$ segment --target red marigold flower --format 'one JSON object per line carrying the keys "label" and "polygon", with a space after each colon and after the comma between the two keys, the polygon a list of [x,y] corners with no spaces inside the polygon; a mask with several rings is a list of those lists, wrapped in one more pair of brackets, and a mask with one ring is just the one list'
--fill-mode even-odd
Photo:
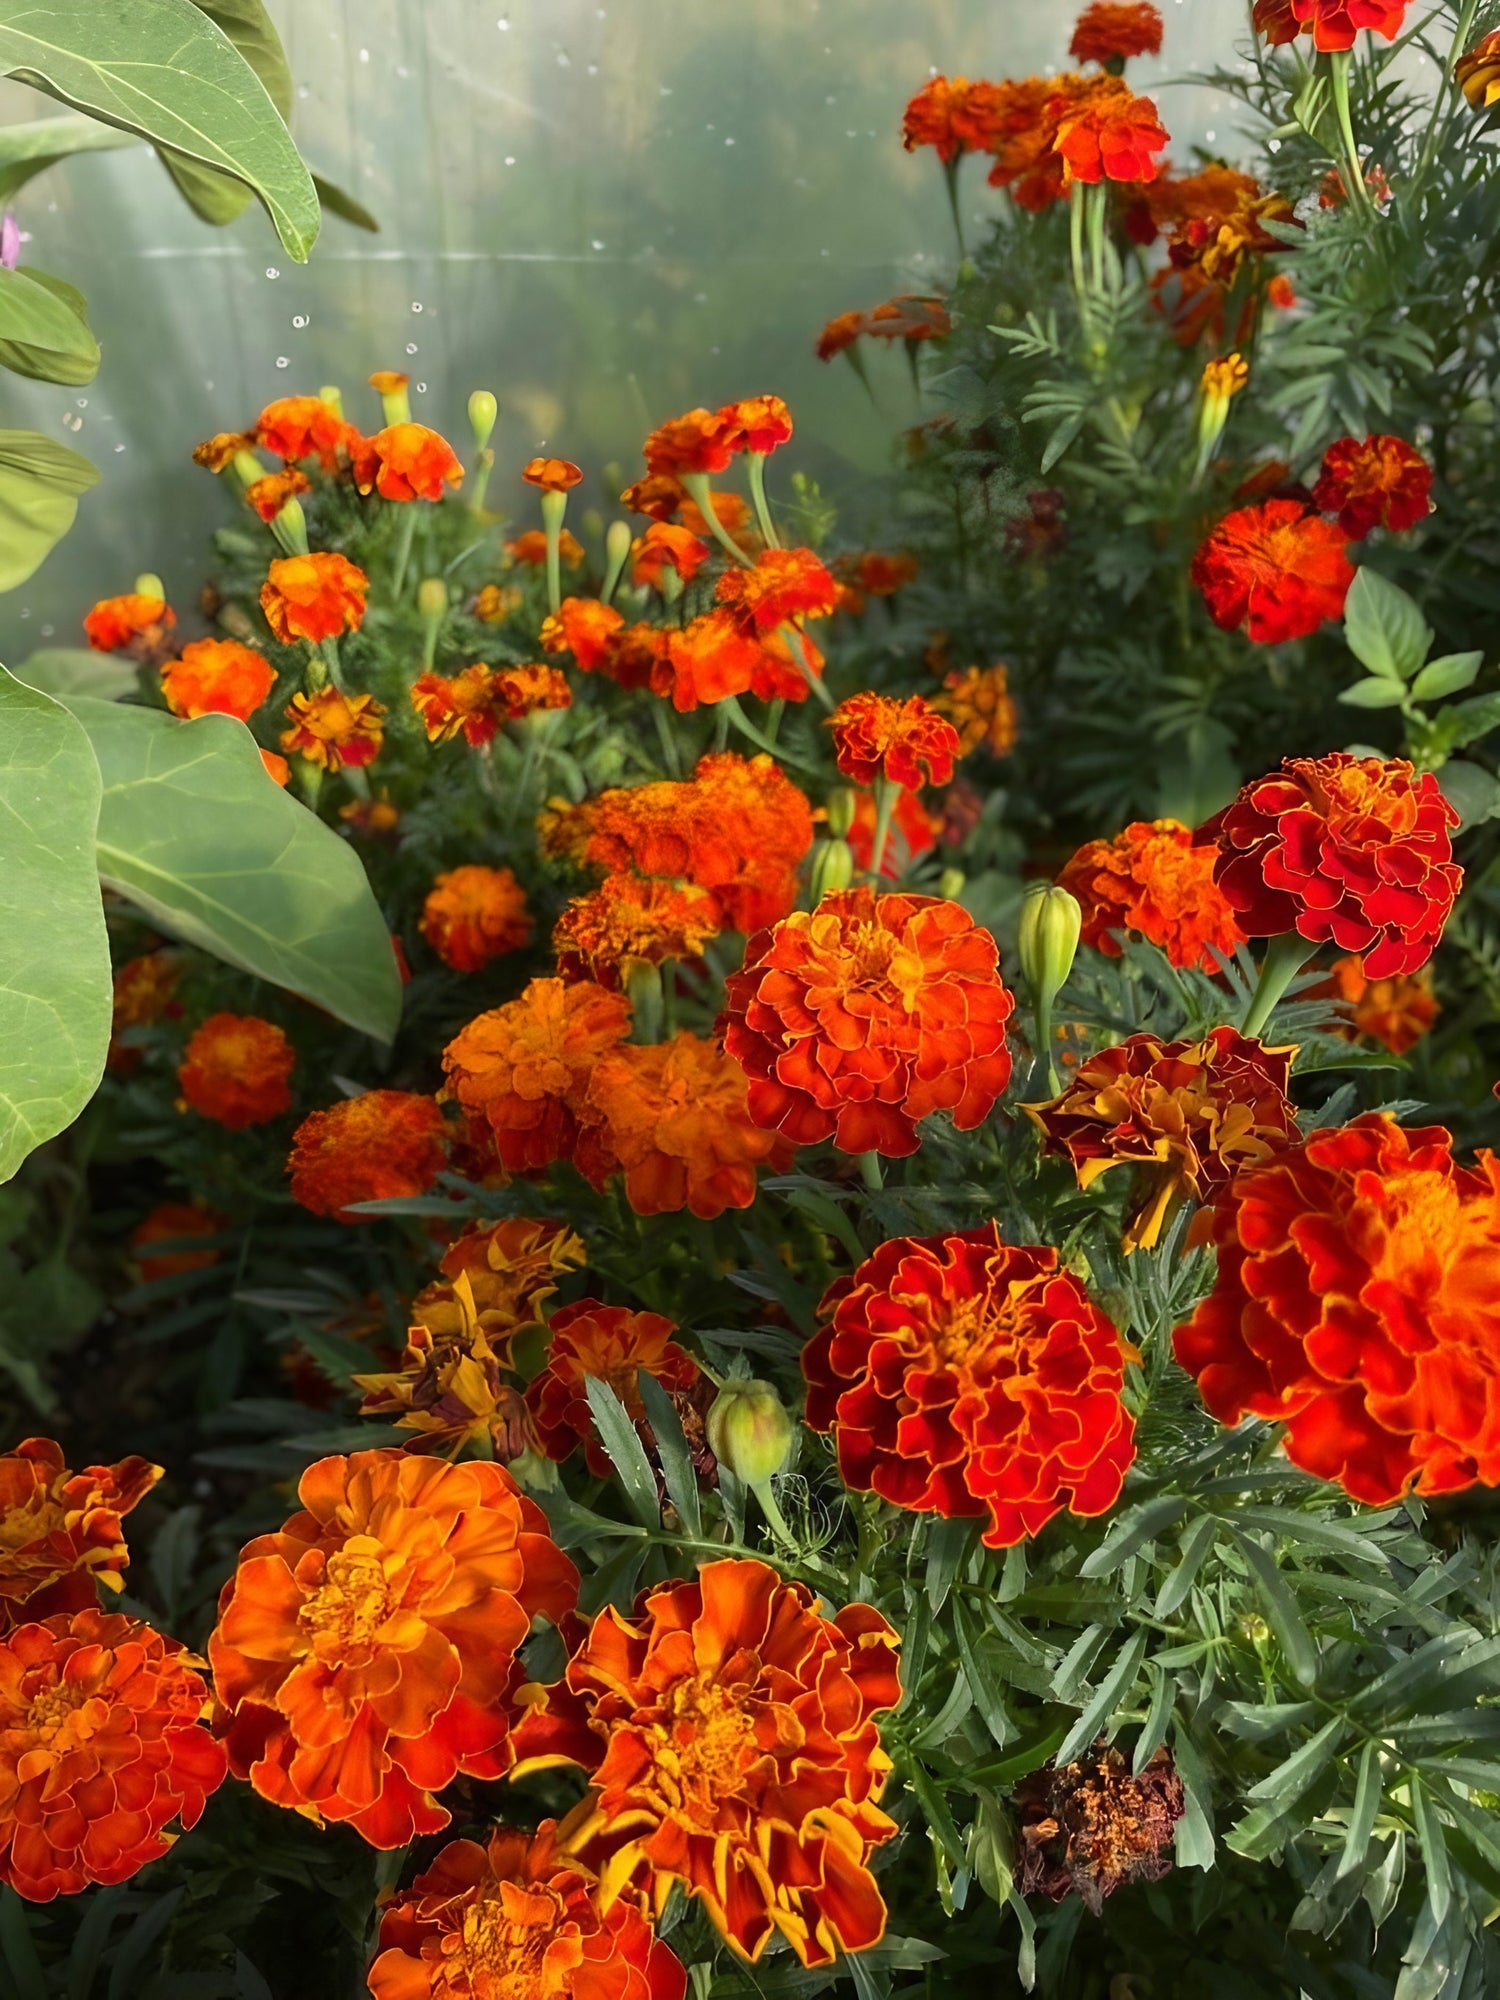
{"label": "red marigold flower", "polygon": [[92,648],[105,652],[125,650],[137,638],[150,647],[158,644],[176,623],[176,615],[160,596],[137,592],[96,602],[83,620],[83,628]]}
{"label": "red marigold flower", "polygon": [[[1402,31],[1409,0],[1290,0],[1291,13],[1300,31],[1311,30],[1315,48],[1321,53],[1343,53],[1351,50],[1360,31],[1367,30],[1378,33],[1389,42],[1395,40]],[[1272,26],[1279,26],[1279,10],[1272,9]],[[1273,39],[1285,38],[1278,32]]]}
{"label": "red marigold flower", "polygon": [[886,597],[893,596],[912,582],[919,572],[919,565],[915,557],[908,554],[897,554],[868,551],[859,556],[852,568],[853,581],[861,592],[871,596]]}
{"label": "red marigold flower", "polygon": [[1358,953],[1342,957],[1333,964],[1325,991],[1349,1009],[1349,1036],[1363,1036],[1379,1042],[1393,1054],[1403,1055],[1429,1032],[1440,1011],[1432,986],[1430,971],[1371,980]]}
{"label": "red marigold flower", "polygon": [[1160,53],[1163,37],[1163,19],[1156,6],[1149,4],[1133,4],[1131,0],[1093,0],[1084,10],[1077,23],[1068,53],[1078,62],[1094,62],[1109,68],[1141,55]]}
{"label": "red marigold flower", "polygon": [[1302,23],[1295,14],[1293,0],[1253,0],[1253,24],[1257,32],[1273,47],[1293,42],[1302,30]]}
{"label": "red marigold flower", "polygon": [[725,1046],[750,1076],[748,1108],[754,1123],[783,1132],[794,1144],[816,1143],[833,1135],[840,1151],[902,1157],[918,1150],[918,1122],[938,1110],[949,1110],[959,1130],[972,1130],[986,1119],[1011,1075],[1004,1028],[1014,1002],[1000,980],[995,940],[958,904],[925,897],[857,889],[826,896],[814,912],[796,912],[748,940],[744,966],[726,982]]}
{"label": "red marigold flower", "polygon": [[[909,873],[914,863],[937,846],[937,826],[915,792],[899,789],[891,817],[880,872],[882,880],[898,883]],[[866,790],[857,795],[853,821],[846,837],[857,869],[868,872],[872,865],[878,811],[872,794]]]}
{"label": "red marigold flower", "polygon": [[779,396],[767,394],[739,400],[723,407],[717,414],[736,439],[735,448],[759,456],[767,455],[789,441],[793,433],[793,424],[788,406]]}
{"label": "red marigold flower", "polygon": [[443,1052],[448,1094],[470,1114],[489,1123],[502,1165],[511,1173],[541,1170],[572,1154],[578,1135],[577,1113],[598,1060],[629,1033],[632,1009],[623,997],[592,984],[549,978],[532,980],[519,997],[472,1020]]}
{"label": "red marigold flower", "polygon": [[1337,515],[1340,528],[1352,539],[1364,539],[1377,525],[1398,533],[1423,521],[1431,510],[1432,469],[1420,452],[1400,438],[1373,433],[1362,442],[1348,437],[1329,445],[1313,494],[1313,504],[1323,512]]}
{"label": "red marigold flower", "polygon": [[127,1038],[131,1029],[147,1027],[166,1017],[175,1017],[183,1011],[174,998],[179,974],[175,958],[169,951],[156,950],[129,960],[115,971],[113,978],[111,1039],[106,1058],[107,1068],[119,1074],[130,1074],[140,1063],[141,1050]]}
{"label": "red marigold flower", "polygon": [[284,711],[291,725],[279,738],[283,750],[300,756],[332,774],[347,766],[361,768],[374,762],[383,744],[385,708],[369,694],[347,695],[330,685],[316,692],[295,694]]}
{"label": "red marigold flower", "polygon": [[45,1902],[95,1884],[123,1883],[171,1847],[170,1822],[191,1828],[227,1772],[224,1750],[201,1724],[208,1691],[185,1649],[134,1618],[87,1608],[19,1626],[0,1641],[0,1879],[29,1902]]}
{"label": "red marigold flower", "polygon": [[522,470],[522,480],[546,492],[566,492],[580,484],[584,475],[576,464],[561,458],[539,456],[531,459]]}
{"label": "red marigold flower", "polygon": [[185,1245],[201,1238],[211,1238],[228,1227],[228,1218],[201,1202],[168,1202],[158,1203],[131,1233],[130,1248],[140,1282],[144,1284],[214,1266],[221,1260],[222,1252],[218,1247],[190,1248]]}
{"label": "red marigold flower", "polygon": [[371,438],[360,440],[353,450],[352,471],[355,484],[363,495],[374,491],[387,500],[403,502],[419,498],[434,501],[442,499],[444,485],[461,485],[464,476],[463,468],[449,444],[436,432],[416,422],[400,422],[383,429]]}
{"label": "red marigold flower", "polygon": [[677,712],[686,713],[750,690],[764,651],[748,622],[729,610],[717,609],[693,619],[683,628],[668,631],[654,661],[650,685],[654,693],[670,697]]}
{"label": "red marigold flower", "polygon": [[1258,643],[1278,643],[1311,635],[1325,620],[1341,618],[1354,571],[1345,554],[1348,537],[1336,524],[1321,519],[1294,499],[1271,499],[1227,515],[1200,546],[1192,564],[1192,576],[1216,624],[1229,631],[1244,627],[1249,638]]}
{"label": "red marigold flower", "polygon": [[[544,530],[535,529],[525,531],[503,546],[513,565],[540,568],[545,565],[547,553],[547,537]],[[559,533],[559,555],[561,564],[566,567],[576,567],[584,561],[585,553],[583,546],[565,526]]]}
{"label": "red marigold flower", "polygon": [[880,1747],[876,1717],[900,1700],[896,1634],[874,1607],[857,1603],[826,1619],[804,1585],[782,1582],[765,1563],[743,1558],[706,1563],[694,1582],[672,1581],[643,1593],[630,1617],[609,1607],[596,1618],[556,1687],[527,1689],[528,1713],[515,1733],[516,1772],[547,1761],[573,1761],[590,1774],[589,1847],[612,1882],[639,1884],[659,1908],[675,1882],[701,1901],[712,1922],[740,1955],[755,1962],[778,1931],[805,1965],[825,1965],[882,1937],[887,1913],[868,1863],[871,1852],[894,1835],[897,1825],[877,1806],[891,1763]]}
{"label": "red marigold flower", "polygon": [[1137,933],[1162,950],[1177,969],[1218,972],[1215,951],[1231,957],[1245,940],[1234,912],[1215,879],[1215,858],[1211,850],[1195,846],[1192,831],[1174,819],[1130,823],[1114,840],[1089,841],[1070,858],[1057,880],[1079,900],[1083,915],[1082,942],[1110,957],[1119,958],[1123,949],[1116,933]]}
{"label": "red marigold flower", "polygon": [[285,645],[302,639],[314,643],[359,629],[365,615],[368,577],[355,565],[339,553],[322,551],[273,560],[260,596],[261,607],[276,638]]}
{"label": "red marigold flower", "polygon": [[476,662],[450,677],[428,672],[421,674],[410,687],[410,702],[423,722],[429,742],[448,741],[461,732],[469,745],[480,748],[491,742],[511,713],[511,703],[499,683],[497,670]]}
{"label": "red marigold flower", "polygon": [[572,706],[572,693],[563,670],[540,663],[528,663],[495,670],[495,688],[507,703],[507,720],[518,721],[536,713],[562,710]]}
{"label": "red marigold flower", "polygon": [[623,1044],[600,1056],[578,1115],[585,1128],[577,1163],[599,1187],[617,1170],[623,1170],[626,1198],[637,1215],[676,1213],[685,1208],[710,1221],[729,1208],[749,1208],[756,1197],[756,1167],[764,1165],[780,1172],[791,1164],[791,1145],[753,1119],[748,1108],[745,1072],[717,1043],[681,1031],[671,1042],[649,1045]]}
{"label": "red marigold flower", "polygon": [[611,1460],[598,1439],[585,1387],[590,1378],[605,1382],[618,1396],[632,1422],[645,1421],[646,1413],[638,1378],[645,1371],[670,1393],[690,1391],[701,1378],[697,1363],[673,1339],[675,1323],[655,1313],[632,1311],[587,1298],[553,1313],[546,1362],[526,1389],[526,1401],[533,1417],[541,1450],[552,1460],[563,1463],[583,1443],[589,1468],[600,1479],[612,1476]]}
{"label": "red marigold flower", "polygon": [[1096,1517],[1114,1505],[1135,1455],[1134,1422],[1121,1400],[1126,1355],[1117,1330],[1048,1246],[1007,1246],[994,1223],[973,1231],[889,1240],[824,1298],[825,1326],[803,1351],[810,1426],[833,1434],[843,1482],[914,1511],[987,1518],[983,1541],[1004,1548],[1035,1535],[1064,1507],[1077,1516]]}
{"label": "red marigold flower", "polygon": [[578,1573],[552,1541],[543,1514],[497,1463],[449,1464],[390,1448],[324,1458],[303,1473],[298,1490],[303,1509],[280,1530],[250,1541],[220,1599],[218,1621],[208,1646],[232,1769],[263,1797],[318,1820],[347,1821],[374,1846],[391,1849],[443,1828],[450,1816],[434,1796],[460,1775],[498,1777],[507,1758],[507,1691],[518,1651],[538,1613],[557,1624],[576,1604]]}
{"label": "red marigold flower", "polygon": [[1017,707],[1009,690],[1007,666],[999,662],[988,668],[975,666],[946,673],[942,690],[933,697],[933,706],[956,728],[960,746],[959,755],[966,757],[983,744],[995,757],[1007,756],[1015,747],[1019,733]]}
{"label": "red marigold flower", "polygon": [[744,613],[757,632],[771,630],[792,618],[828,616],[838,604],[838,587],[834,578],[810,549],[764,549],[752,568],[731,567],[719,580],[716,590],[717,603]]}
{"label": "red marigold flower", "polygon": [[429,1191],[447,1161],[447,1130],[443,1114],[433,1098],[397,1090],[373,1090],[346,1099],[303,1120],[294,1134],[288,1165],[293,1198],[314,1213],[355,1225],[368,1218],[347,1212],[354,1203],[419,1196]]}
{"label": "red marigold flower", "polygon": [[254,428],[254,440],[289,464],[316,455],[325,473],[335,471],[341,455],[358,441],[358,435],[329,404],[314,396],[296,396],[275,400],[263,410]]}
{"label": "red marigold flower", "polygon": [[206,1019],[190,1038],[177,1076],[184,1102],[199,1114],[233,1131],[274,1120],[291,1107],[290,1079],[296,1056],[283,1030],[258,1017],[219,1012]]}
{"label": "red marigold flower", "polygon": [[570,902],[555,925],[551,941],[561,976],[570,979],[588,979],[614,989],[625,988],[637,967],[660,965],[664,960],[700,961],[704,946],[723,929],[718,901],[703,888],[633,875],[611,875],[595,890]]}
{"label": "red marigold flower", "polygon": [[1500,30],[1493,30],[1482,38],[1473,48],[1459,58],[1454,68],[1454,75],[1468,102],[1474,109],[1488,111],[1500,100]]}
{"label": "red marigold flower", "polygon": [[1245,785],[1232,803],[1197,831],[1196,843],[1216,846],[1215,879],[1247,936],[1275,936],[1295,930],[1310,943],[1332,942],[1342,950],[1365,953],[1365,973],[1374,980],[1416,972],[1431,957],[1458,893],[1463,871],[1452,859],[1451,832],[1460,822],[1431,773],[1416,773],[1409,762],[1335,753],[1320,759],[1286,759],[1279,772]]}
{"label": "red marigold flower", "polygon": [[1250,1415],[1287,1424],[1285,1447],[1292,1462],[1368,1504],[1381,1505],[1411,1491],[1435,1494],[1500,1483],[1500,1438],[1491,1383],[1497,1349],[1496,1294],[1487,1276],[1500,1252],[1500,1164],[1486,1151],[1472,1169],[1454,1163],[1451,1135],[1440,1126],[1407,1132],[1378,1112],[1341,1129],[1319,1131],[1299,1147],[1238,1175],[1213,1211],[1219,1270],[1213,1291],[1173,1339],[1177,1360],[1194,1376],[1209,1412],[1228,1426]]}
{"label": "red marigold flower", "polygon": [[690,582],[710,555],[708,545],[686,529],[674,523],[657,521],[633,544],[631,577],[636,586],[661,589],[664,572],[670,569],[682,583]]}
{"label": "red marigold flower", "polygon": [[642,448],[649,474],[670,476],[677,479],[696,474],[714,474],[728,469],[737,447],[735,434],[723,411],[713,413],[701,407],[661,425],[648,436]]}
{"label": "red marigold flower", "polygon": [[58,1613],[98,1608],[97,1587],[120,1593],[130,1558],[120,1523],[163,1476],[162,1468],[140,1457],[129,1457],[112,1466],[94,1465],[75,1473],[67,1469],[61,1448],[51,1439],[32,1437],[0,1456],[0,1636],[16,1625]]}
{"label": "red marigold flower", "polygon": [[543,649],[550,653],[571,652],[578,667],[584,672],[607,672],[612,644],[624,630],[625,620],[620,610],[597,599],[569,597],[563,599],[558,611],[543,622],[540,636]]}
{"label": "red marigold flower", "polygon": [[1054,148],[1063,160],[1065,181],[1096,184],[1106,179],[1126,183],[1146,183],[1155,179],[1161,168],[1160,155],[1170,139],[1152,100],[1135,94],[1117,78],[1107,75],[1090,79],[1083,88],[1068,96],[1057,120]]}
{"label": "red marigold flower", "polygon": [[180,659],[167,662],[161,669],[162,692],[171,711],[178,716],[194,718],[210,713],[227,714],[246,722],[267,698],[278,676],[263,655],[234,640],[209,638],[184,645]]}
{"label": "red marigold flower", "polygon": [[296,467],[288,467],[277,473],[268,474],[254,481],[246,488],[245,499],[261,519],[268,524],[275,520],[289,501],[310,489],[311,482]]}
{"label": "red marigold flower", "polygon": [[842,702],[827,723],[833,733],[837,769],[858,784],[871,785],[879,777],[915,792],[925,783],[944,784],[951,779],[955,761],[962,753],[958,731],[920,695],[903,700],[864,691]]}
{"label": "red marigold flower", "polygon": [[425,900],[419,926],[423,936],[452,971],[477,972],[496,958],[526,946],[534,930],[523,889],[510,869],[470,864],[439,874]]}
{"label": "red marigold flower", "polygon": [[1125,1251],[1152,1247],[1183,1200],[1211,1201],[1240,1167],[1263,1160],[1297,1140],[1296,1114],[1287,1096],[1293,1048],[1270,1049],[1224,1025],[1199,1041],[1166,1042],[1145,1032],[1085,1059],[1061,1094],[1044,1104],[1022,1106],[1042,1132],[1044,1152],[1064,1154],[1073,1163],[1082,1190],[1114,1167],[1125,1163],[1137,1169],[1137,1185],[1123,1237]]}
{"label": "red marigold flower", "polygon": [[963,77],[934,76],[909,100],[903,117],[902,138],[906,151],[932,145],[945,167],[965,152],[989,150],[995,135],[997,86],[984,82],[971,82]]}
{"label": "red marigold flower", "polygon": [[817,359],[826,362],[853,346],[866,329],[866,317],[864,313],[856,310],[841,313],[827,323],[820,334],[816,346]]}
{"label": "red marigold flower", "polygon": [[[684,2000],[686,1970],[631,1899],[605,1897],[597,1874],[559,1846],[557,1822],[545,1819],[534,1833],[506,1828],[495,1830],[485,1847],[467,1840],[451,1843],[382,1913],[379,1941],[381,1949],[368,1975],[372,2000],[477,2000],[485,1989],[515,2000]],[[482,1985],[474,1985],[469,1968],[475,1968]]]}

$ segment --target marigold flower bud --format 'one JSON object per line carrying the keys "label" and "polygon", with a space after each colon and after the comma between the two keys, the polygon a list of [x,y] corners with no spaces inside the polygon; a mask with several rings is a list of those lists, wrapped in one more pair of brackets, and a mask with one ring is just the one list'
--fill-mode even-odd
{"label": "marigold flower bud", "polygon": [[938,882],[938,893],[945,901],[956,901],[960,899],[967,882],[966,872],[956,867],[943,870]]}
{"label": "marigold flower bud", "polygon": [[440,620],[448,608],[448,587],[440,576],[428,576],[420,581],[417,592],[417,607],[422,619]]}
{"label": "marigold flower bud", "polygon": [[606,572],[601,597],[606,604],[611,598],[630,554],[633,538],[632,530],[627,522],[616,520],[609,525],[605,535]]}
{"label": "marigold flower bud", "polygon": [[1201,473],[1217,449],[1227,424],[1231,402],[1249,384],[1249,366],[1241,354],[1235,352],[1207,363],[1200,378],[1201,400],[1198,418],[1198,465]]}
{"label": "marigold flower bud", "polygon": [[1081,934],[1082,914],[1078,900],[1067,890],[1055,884],[1038,884],[1028,890],[1022,907],[1019,932],[1019,957],[1022,974],[1034,998],[1045,994],[1047,1005],[1064,984],[1073,965]]}
{"label": "marigold flower bud", "polygon": [[322,385],[318,392],[318,399],[326,405],[342,421],[344,414],[342,393],[339,385]]}
{"label": "marigold flower bud", "polygon": [[854,873],[854,855],[848,841],[842,838],[834,838],[819,843],[814,852],[811,868],[810,885],[814,902],[820,901],[824,895],[846,889],[851,885]]}
{"label": "marigold flower bud", "polygon": [[830,834],[841,838],[847,836],[853,827],[858,805],[858,794],[853,787],[840,787],[830,795],[826,809],[827,824]]}
{"label": "marigold flower bud", "polygon": [[790,1452],[795,1427],[773,1384],[759,1379],[733,1379],[726,1381],[706,1415],[705,1434],[716,1459],[752,1490],[766,1485],[784,1467]]}
{"label": "marigold flower bud", "polygon": [[477,390],[472,392],[468,400],[468,415],[477,450],[483,450],[488,443],[498,417],[498,405],[496,397],[489,391]]}
{"label": "marigold flower bud", "polygon": [[165,588],[159,576],[148,572],[137,577],[134,584],[134,592],[140,596],[165,600],[166,594]]}

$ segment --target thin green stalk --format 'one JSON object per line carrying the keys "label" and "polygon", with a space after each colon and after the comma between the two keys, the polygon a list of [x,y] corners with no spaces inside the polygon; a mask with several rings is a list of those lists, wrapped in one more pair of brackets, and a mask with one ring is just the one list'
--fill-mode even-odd
{"label": "thin green stalk", "polygon": [[768,547],[778,549],[781,545],[769,508],[765,488],[764,474],[766,454],[749,452],[746,456],[752,498],[761,533]]}
{"label": "thin green stalk", "polygon": [[1086,328],[1090,320],[1090,311],[1084,253],[1085,218],[1084,207],[1087,191],[1083,184],[1075,180],[1069,192],[1070,230],[1070,249],[1073,281],[1081,318]]}
{"label": "thin green stalk", "polygon": [[961,153],[945,164],[944,171],[949,205],[955,231],[960,261],[968,260],[961,216],[959,197],[959,176],[963,157]]}
{"label": "thin green stalk", "polygon": [[682,483],[698,508],[710,530],[731,558],[745,568],[754,567],[750,557],[738,546],[720,521],[713,506],[708,475],[700,472],[682,474]]}
{"label": "thin green stalk", "polygon": [[400,600],[410,558],[417,522],[417,500],[402,503],[402,511],[397,531],[392,590],[393,599]]}
{"label": "thin green stalk", "polygon": [[868,1151],[856,1156],[862,1181],[867,1189],[872,1192],[881,1192],[884,1186],[883,1175],[879,1153]]}
{"label": "thin green stalk", "polygon": [[749,741],[759,749],[775,756],[781,765],[815,775],[821,775],[817,767],[778,747],[774,739],[769,737],[748,720],[736,696],[727,696],[718,705],[721,711],[728,714],[731,724]]}
{"label": "thin green stalk", "polygon": [[660,745],[663,763],[669,777],[676,779],[682,776],[676,740],[667,717],[663,702],[658,700],[652,702],[652,711]]}
{"label": "thin green stalk", "polygon": [[892,780],[877,776],[874,786],[876,809],[876,819],[872,843],[870,874],[874,883],[878,889],[892,818],[900,789]]}
{"label": "thin green stalk", "polygon": [[1345,154],[1350,184],[1348,188],[1349,199],[1363,208],[1367,215],[1374,215],[1374,205],[1365,181],[1353,127],[1349,93],[1350,53],[1344,52],[1330,55],[1330,74],[1334,106]]}
{"label": "thin green stalk", "polygon": [[1087,228],[1091,277],[1094,291],[1102,295],[1104,288],[1104,236],[1108,196],[1106,187],[1102,182],[1086,191]]}
{"label": "thin green stalk", "polygon": [[837,705],[820,677],[813,669],[800,628],[789,622],[781,628],[789,635],[791,649],[797,664],[812,693],[825,709],[831,713]]}
{"label": "thin green stalk", "polygon": [[1259,1038],[1287,989],[1312,954],[1315,947],[1294,930],[1273,939],[1266,950],[1256,988],[1240,1031],[1246,1038]]}
{"label": "thin green stalk", "polygon": [[567,507],[567,494],[561,491],[547,491],[542,494],[541,508],[546,544],[546,574],[549,608],[554,616],[558,613],[562,598],[560,556],[561,534]]}
{"label": "thin green stalk", "polygon": [[1422,181],[1431,167],[1436,148],[1441,116],[1450,90],[1455,87],[1455,70],[1459,57],[1466,51],[1478,10],[1479,0],[1461,0],[1457,28],[1445,73],[1435,92],[1432,112],[1419,158],[1415,179]]}

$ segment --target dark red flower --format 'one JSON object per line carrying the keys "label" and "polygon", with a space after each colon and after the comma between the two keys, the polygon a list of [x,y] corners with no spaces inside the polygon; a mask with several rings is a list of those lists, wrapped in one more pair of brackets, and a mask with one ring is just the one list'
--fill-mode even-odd
{"label": "dark red flower", "polygon": [[1352,539],[1364,539],[1377,525],[1396,532],[1411,528],[1426,518],[1431,509],[1432,469],[1419,451],[1398,437],[1374,433],[1361,442],[1351,437],[1338,440],[1328,448],[1312,497],[1318,510],[1337,515],[1340,528]]}
{"label": "dark red flower", "polygon": [[1315,515],[1294,499],[1271,499],[1227,515],[1200,546],[1192,564],[1192,576],[1216,624],[1227,631],[1243,627],[1256,643],[1277,643],[1311,635],[1325,620],[1341,618],[1354,571],[1346,556],[1347,537],[1340,527]]}

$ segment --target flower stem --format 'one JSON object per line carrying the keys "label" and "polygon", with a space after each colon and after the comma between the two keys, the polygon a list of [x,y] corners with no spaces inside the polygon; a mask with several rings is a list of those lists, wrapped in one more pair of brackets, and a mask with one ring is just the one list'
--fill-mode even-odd
{"label": "flower stem", "polygon": [[825,709],[831,713],[837,705],[821,679],[814,671],[806,650],[802,631],[794,624],[789,622],[782,628],[789,634],[790,646],[800,670],[812,693]]}
{"label": "flower stem", "polygon": [[1256,987],[1240,1031],[1247,1038],[1259,1038],[1293,979],[1312,955],[1314,947],[1297,932],[1293,931],[1272,939],[1265,953]]}
{"label": "flower stem", "polygon": [[415,533],[417,501],[404,502],[397,532],[392,590],[393,599],[400,600],[410,557]]}
{"label": "flower stem", "polygon": [[959,198],[959,176],[963,157],[961,153],[945,164],[944,171],[950,210],[954,226],[960,261],[966,261],[967,253],[961,217]]}
{"label": "flower stem", "polygon": [[561,602],[560,540],[567,504],[567,493],[547,491],[541,495],[541,511],[546,543],[546,573],[549,608],[552,614],[557,615]]}
{"label": "flower stem", "polygon": [[876,817],[872,843],[870,874],[875,885],[878,889],[891,822],[900,788],[895,782],[879,775],[874,782]]}
{"label": "flower stem", "polygon": [[1090,321],[1088,286],[1084,256],[1084,205],[1087,198],[1087,190],[1084,184],[1075,180],[1069,191],[1071,263],[1074,287],[1078,302],[1081,319],[1086,329]]}
{"label": "flower stem", "polygon": [[750,488],[760,530],[768,548],[779,548],[781,544],[768,506],[764,478],[766,454],[750,452],[746,456]]}
{"label": "flower stem", "polygon": [[1349,74],[1352,56],[1347,52],[1330,55],[1330,74],[1334,106],[1345,153],[1350,184],[1348,189],[1349,199],[1370,214],[1374,213],[1374,205],[1366,186],[1353,127],[1349,95]]}
{"label": "flower stem", "polygon": [[884,1185],[879,1153],[868,1151],[856,1156],[862,1181],[867,1189],[873,1192],[881,1192]]}
{"label": "flower stem", "polygon": [[749,557],[735,542],[724,527],[713,506],[708,475],[700,472],[682,474],[682,483],[702,515],[706,524],[720,544],[732,558],[743,567],[750,568],[754,566]]}
{"label": "flower stem", "polygon": [[1091,280],[1094,292],[1102,294],[1104,287],[1104,232],[1108,197],[1106,186],[1102,182],[1086,191],[1087,226]]}

